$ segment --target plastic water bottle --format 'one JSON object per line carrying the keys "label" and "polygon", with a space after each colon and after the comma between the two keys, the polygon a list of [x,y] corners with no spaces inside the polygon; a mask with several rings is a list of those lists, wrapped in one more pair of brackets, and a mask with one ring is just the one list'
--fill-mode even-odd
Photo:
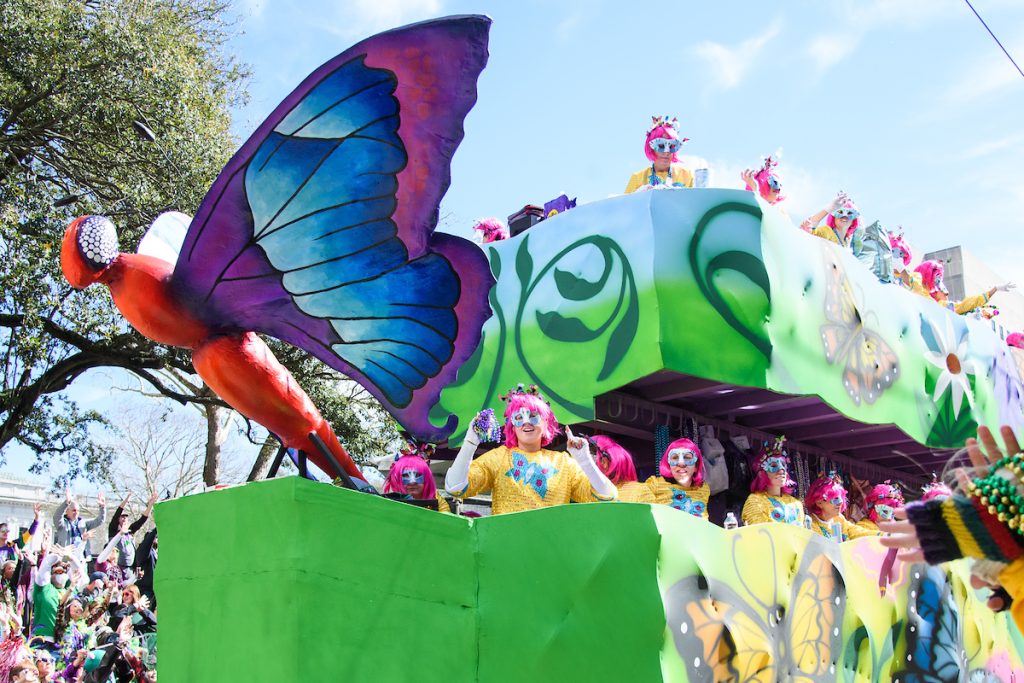
{"label": "plastic water bottle", "polygon": [[836,540],[838,542],[842,542],[843,538],[843,534],[842,525],[839,521],[834,521],[830,523],[833,540]]}
{"label": "plastic water bottle", "polygon": [[694,188],[707,188],[709,179],[709,168],[699,168],[695,170],[694,177]]}
{"label": "plastic water bottle", "polygon": [[738,522],[736,517],[734,513],[730,511],[727,514],[724,521],[724,527],[726,530],[735,529],[738,527]]}
{"label": "plastic water bottle", "polygon": [[803,518],[804,527],[809,530],[813,530],[813,523],[809,515],[805,514]]}

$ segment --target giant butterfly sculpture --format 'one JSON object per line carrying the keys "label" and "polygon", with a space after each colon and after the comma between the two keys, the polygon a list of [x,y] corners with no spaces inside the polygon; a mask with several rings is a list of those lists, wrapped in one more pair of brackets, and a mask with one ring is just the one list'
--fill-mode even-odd
{"label": "giant butterfly sculpture", "polygon": [[366,386],[411,432],[431,440],[453,431],[456,417],[437,429],[426,418],[427,412],[479,342],[482,323],[491,314],[486,297],[493,281],[483,252],[466,240],[435,232],[439,203],[450,182],[450,160],[463,134],[463,119],[476,100],[476,81],[487,60],[488,18],[459,16],[410,26],[371,37],[324,64],[289,95],[236,153],[211,187],[193,220],[177,238],[162,236],[173,220],[154,224],[135,254],[119,253],[115,228],[109,220],[96,216],[79,217],[66,229],[61,252],[63,274],[74,287],[107,284],[118,308],[138,331],[157,342],[191,349],[196,371],[217,394],[243,414],[265,425],[287,446],[305,451],[325,472],[334,469],[310,442],[316,433],[350,476],[362,477],[320,413],[256,333],[266,334],[301,348]]}

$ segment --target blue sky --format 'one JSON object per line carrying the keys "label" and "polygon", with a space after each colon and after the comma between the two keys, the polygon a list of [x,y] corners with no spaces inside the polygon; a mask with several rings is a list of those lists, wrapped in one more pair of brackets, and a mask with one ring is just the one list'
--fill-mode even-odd
{"label": "blue sky", "polygon": [[[442,229],[469,237],[474,218],[490,215],[506,216],[528,203],[542,203],[564,191],[584,202],[621,192],[630,173],[646,164],[641,145],[651,114],[677,115],[684,135],[692,139],[684,151],[709,160],[716,185],[739,187],[738,171],[780,148],[788,211],[796,221],[824,206],[840,188],[854,195],[866,217],[902,225],[917,248],[930,250],[963,243],[1003,275],[1024,285],[1024,82],[962,0],[791,0],[779,4],[729,1],[661,3],[656,11],[648,4],[570,0],[473,3],[444,0],[350,0],[346,2],[239,0],[238,34],[227,47],[252,68],[251,103],[235,114],[234,129],[240,144],[289,91],[320,64],[371,33],[415,21],[452,14],[485,13],[493,18],[489,63],[479,82],[479,101],[466,120],[466,136],[454,158],[451,188],[442,204]],[[1018,61],[1024,65],[1024,3],[1019,0],[974,0],[974,5]],[[95,373],[74,392],[85,403],[107,405],[110,383],[125,383],[109,374]],[[30,456],[9,448],[7,471],[25,473]]]}
{"label": "blue sky", "polygon": [[[780,148],[789,215],[798,220],[824,206],[840,188],[854,196],[866,217],[902,225],[915,246],[928,251],[962,243],[1007,277],[1024,284],[1024,175],[1020,172],[1024,140],[1024,81],[962,0],[793,0],[783,3],[699,2],[662,3],[655,12],[646,4],[582,1],[475,3],[440,0],[357,0],[343,3],[247,0],[236,5],[241,17],[233,49],[253,70],[250,105],[235,116],[235,132],[242,140],[307,73],[361,38],[387,28],[443,15],[481,13],[493,17],[489,63],[479,82],[479,101],[467,118],[465,138],[453,162],[452,185],[442,205],[442,229],[468,236],[473,219],[487,215],[507,216],[527,203],[542,203],[563,191],[586,202],[621,192],[629,174],[646,164],[641,145],[651,114],[678,116],[683,134],[693,139],[683,151],[709,160],[717,186],[739,186],[738,171]],[[975,0],[974,5],[1018,61],[1024,65],[1024,4],[1018,0]]]}

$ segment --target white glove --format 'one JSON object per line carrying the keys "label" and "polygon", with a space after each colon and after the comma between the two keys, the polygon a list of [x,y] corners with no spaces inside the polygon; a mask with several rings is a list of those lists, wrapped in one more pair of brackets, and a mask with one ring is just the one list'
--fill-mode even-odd
{"label": "white glove", "polygon": [[445,488],[448,493],[457,496],[461,494],[468,487],[468,475],[471,462],[479,444],[479,440],[471,427],[467,432],[460,450],[445,476]]}
{"label": "white glove", "polygon": [[573,435],[570,428],[566,426],[567,450],[588,478],[594,491],[600,498],[612,499],[617,497],[617,489],[604,474],[596,464],[590,451],[588,440]]}
{"label": "white glove", "polygon": [[1016,288],[1015,283],[1011,282],[1007,282],[1007,283],[1000,285],[995,286],[995,289],[998,291],[1008,292],[1009,291]]}

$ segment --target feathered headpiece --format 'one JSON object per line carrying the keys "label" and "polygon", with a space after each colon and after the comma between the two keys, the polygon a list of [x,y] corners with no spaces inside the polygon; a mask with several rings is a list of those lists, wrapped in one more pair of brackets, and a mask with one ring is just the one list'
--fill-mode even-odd
{"label": "feathered headpiece", "polygon": [[785,459],[788,463],[789,458],[788,453],[784,448],[785,442],[785,436],[780,436],[775,439],[774,443],[764,442],[757,463],[759,469],[763,469],[764,464],[769,458],[778,457]]}
{"label": "feathered headpiece", "polygon": [[952,491],[949,486],[943,483],[938,479],[937,475],[933,473],[931,482],[922,488],[922,501],[927,501],[939,497],[947,497],[952,495]]}
{"label": "feathered headpiece", "polygon": [[550,406],[550,402],[545,399],[543,395],[539,392],[539,388],[534,384],[529,385],[528,387],[521,383],[506,393],[498,396],[501,400],[507,403],[511,398],[517,395],[525,395],[534,396]]}
{"label": "feathered headpiece", "polygon": [[668,116],[652,116],[652,123],[646,134],[648,135],[659,128],[669,128],[678,133],[679,127],[678,120],[675,116],[670,119]]}
{"label": "feathered headpiece", "polygon": [[901,507],[906,503],[902,492],[898,484],[894,484],[891,480],[885,480],[884,482],[876,485],[872,488],[866,497],[865,502],[869,508],[879,504],[889,504],[895,507]]}
{"label": "feathered headpiece", "polygon": [[431,443],[421,443],[407,436],[407,441],[399,450],[395,457],[395,461],[405,456],[418,456],[428,463],[430,463],[431,459],[435,452],[436,448],[435,444]]}

